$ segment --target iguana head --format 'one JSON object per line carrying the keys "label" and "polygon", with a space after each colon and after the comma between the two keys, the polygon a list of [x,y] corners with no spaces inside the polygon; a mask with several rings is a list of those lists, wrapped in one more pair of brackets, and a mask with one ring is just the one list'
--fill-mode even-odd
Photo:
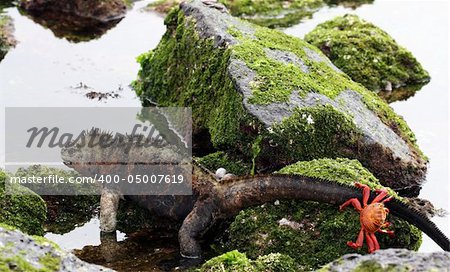
{"label": "iguana head", "polygon": [[98,129],[93,129],[89,131],[82,133],[78,138],[61,149],[61,157],[64,164],[82,174],[102,173],[106,171],[105,165],[148,164],[162,164],[179,162],[183,159],[182,155],[177,152],[177,149],[170,145],[160,138],[156,139],[152,138],[146,138],[142,135],[126,135],[118,133],[114,135],[106,132],[102,132]]}

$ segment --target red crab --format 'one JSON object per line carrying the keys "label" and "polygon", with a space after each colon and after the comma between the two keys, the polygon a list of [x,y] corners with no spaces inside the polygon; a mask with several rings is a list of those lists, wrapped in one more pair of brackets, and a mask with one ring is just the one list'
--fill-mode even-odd
{"label": "red crab", "polygon": [[362,247],[364,238],[365,237],[368,248],[368,252],[371,253],[381,248],[380,247],[375,234],[377,232],[386,233],[392,238],[394,235],[394,231],[384,229],[391,224],[385,221],[389,210],[385,208],[384,203],[391,200],[392,197],[385,198],[388,193],[386,190],[377,190],[375,191],[378,195],[374,198],[371,204],[367,203],[370,196],[370,188],[366,185],[355,183],[355,186],[363,189],[363,206],[357,198],[351,198],[340,206],[340,212],[347,206],[351,204],[360,214],[361,229],[355,243],[351,241],[347,242],[347,245],[355,249]]}

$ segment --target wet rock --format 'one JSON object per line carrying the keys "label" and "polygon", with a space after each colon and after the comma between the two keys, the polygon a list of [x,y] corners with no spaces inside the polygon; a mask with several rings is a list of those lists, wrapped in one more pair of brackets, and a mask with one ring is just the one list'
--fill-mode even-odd
{"label": "wet rock", "polygon": [[358,254],[349,254],[344,256],[320,269],[319,271],[323,272],[328,271],[332,272],[363,271],[435,271],[447,271],[450,266],[450,253],[446,252],[420,253],[403,249],[387,249],[377,251],[373,254],[362,256]]}
{"label": "wet rock", "polygon": [[[53,185],[47,185],[45,191],[49,192],[53,195],[43,195],[42,197],[47,207],[47,211],[45,225],[46,232],[51,232],[57,234],[64,234],[69,232],[79,226],[83,225],[91,219],[98,209],[99,196],[91,193],[89,186],[85,185],[71,185],[59,186],[55,184]],[[61,169],[38,165],[34,165],[27,168],[19,168],[14,175],[17,177],[39,177],[43,178],[51,176],[57,176],[65,179],[74,178],[79,176],[75,171],[66,171]],[[41,186],[34,187],[31,183],[28,187],[35,192],[40,192]],[[72,190],[69,194],[69,186]]]}
{"label": "wet rock", "polygon": [[53,11],[68,15],[73,15],[79,17],[92,19],[101,22],[110,22],[124,17],[126,12],[126,6],[123,0],[93,0],[89,1],[77,0],[70,1],[58,0],[20,0],[20,7],[30,12]]}
{"label": "wet rock", "polygon": [[[267,203],[261,206],[241,211],[228,228],[229,237],[223,244],[226,249],[236,249],[247,254],[251,258],[266,254],[278,252],[290,256],[307,271],[318,268],[345,254],[354,253],[367,254],[367,248],[365,244],[361,250],[356,251],[346,245],[347,241],[355,241],[360,229],[359,214],[352,209],[348,209],[340,212],[337,206],[308,201],[280,201],[273,204]],[[366,184],[373,188],[382,188],[375,177],[357,161],[345,159],[323,159],[304,162],[300,162],[286,167],[278,172],[285,174],[297,174],[324,179],[338,183],[351,184],[356,181]],[[388,219],[397,237],[391,238],[387,235],[377,234],[377,238],[382,248],[398,247],[416,250],[420,247],[422,235],[418,229],[405,221],[389,214]],[[392,190],[388,189],[392,196],[399,198]]]}
{"label": "wet rock", "polygon": [[11,47],[14,47],[17,43],[13,35],[14,29],[13,23],[11,18],[8,16],[0,14],[0,61],[3,60],[3,59]]}
{"label": "wet rock", "polygon": [[79,42],[88,41],[99,37],[118,24],[125,15],[126,11],[126,6],[122,0],[109,0],[103,1],[99,0],[89,1],[83,1],[79,0],[73,1],[43,0],[22,0],[20,6],[31,19],[37,23],[51,30],[56,37],[63,38],[73,42]]}
{"label": "wet rock", "polygon": [[72,254],[63,251],[56,245],[44,238],[36,236],[29,236],[13,228],[6,225],[0,224],[0,270],[5,271],[87,271],[113,271],[96,265],[89,264],[80,260]]}
{"label": "wet rock", "polygon": [[8,175],[0,169],[0,223],[5,223],[11,226],[13,226],[21,230],[26,233],[33,235],[44,235],[44,224],[46,217],[46,206],[43,199],[28,189],[18,184],[10,184],[6,185],[6,182],[10,179]]}
{"label": "wet rock", "polygon": [[350,8],[355,9],[365,4],[370,4],[374,2],[374,0],[324,0],[326,4],[330,6],[334,6],[338,5],[342,6],[346,8]]}
{"label": "wet rock", "polygon": [[[353,80],[362,84],[370,90],[377,91],[390,92],[401,87],[405,88],[411,86],[408,93],[411,96],[419,89],[417,85],[422,85],[428,83],[430,79],[429,74],[409,51],[399,45],[389,34],[372,24],[354,15],[347,14],[343,16],[332,19],[319,25],[312,31],[305,36],[305,40],[321,49],[324,54],[339,68],[351,77]],[[389,101],[393,100],[388,97]]]}
{"label": "wet rock", "polygon": [[[286,1],[272,0],[256,1],[214,0],[206,0],[202,2],[211,4],[217,2],[227,7],[232,15],[245,19],[259,25],[273,28],[276,27],[288,27],[298,23],[303,19],[313,16],[311,15],[326,3],[322,0],[296,0]],[[173,8],[180,4],[181,0],[160,0],[149,4],[147,9],[154,10],[161,13],[167,13]]]}
{"label": "wet rock", "polygon": [[405,193],[416,194],[425,176],[427,160],[416,145],[415,137],[403,119],[399,116],[377,95],[351,80],[337,68],[316,48],[301,40],[277,31],[256,26],[240,20],[196,0],[182,3],[180,9],[175,9],[166,19],[167,31],[157,48],[139,57],[142,68],[134,86],[143,101],[152,101],[164,106],[184,105],[192,107],[194,143],[199,143],[198,139],[210,139],[216,149],[233,150],[238,154],[242,154],[256,165],[256,172],[267,172],[297,161],[328,157],[345,157],[357,159],[385,184],[395,189],[410,188]]}

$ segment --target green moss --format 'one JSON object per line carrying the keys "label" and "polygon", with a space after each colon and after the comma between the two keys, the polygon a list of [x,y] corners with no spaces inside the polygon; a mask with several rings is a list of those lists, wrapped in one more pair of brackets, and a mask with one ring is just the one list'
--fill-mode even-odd
{"label": "green moss", "polygon": [[0,211],[0,223],[7,223],[8,225],[16,227],[26,233],[36,235],[44,235],[44,230],[43,226],[46,218],[46,206],[42,198],[23,186],[16,184],[8,184],[8,191],[6,191],[5,183],[8,179],[8,175],[0,169],[0,205],[2,208]]}
{"label": "green moss", "polygon": [[[229,228],[230,236],[225,248],[235,248],[246,253],[251,257],[277,252],[287,255],[295,259],[297,263],[308,270],[320,267],[347,253],[352,253],[356,251],[346,245],[346,241],[355,241],[360,228],[359,214],[352,209],[347,209],[343,212],[339,212],[337,206],[307,201],[283,201],[279,205],[267,204],[240,212]],[[345,159],[331,160],[327,159],[308,162],[300,162],[282,169],[279,173],[299,174],[327,179],[333,181],[350,184],[356,180],[379,189],[378,180],[357,161]],[[392,229],[396,233],[396,237],[392,239],[385,235],[377,235],[381,248],[401,247],[417,250],[421,243],[422,234],[418,229],[404,221],[389,214],[388,221],[393,223]],[[280,225],[279,221],[284,218],[292,222],[294,227]],[[364,254],[368,251],[365,245],[358,253]]]}
{"label": "green moss", "polygon": [[11,33],[10,26],[11,18],[8,16],[1,14],[0,15],[0,61],[2,60],[10,48],[12,44],[11,45],[9,41]]}
{"label": "green moss", "polygon": [[244,18],[252,22],[263,26],[272,27],[287,27],[299,23],[304,18],[309,17],[324,4],[323,0],[290,0],[286,1],[272,0],[218,0],[227,7],[232,15],[235,16]]}
{"label": "green moss", "polygon": [[242,160],[222,151],[219,151],[197,159],[199,163],[208,169],[213,172],[219,168],[223,167],[230,173],[240,176],[244,175],[248,175],[250,172],[251,165],[250,165]]}
{"label": "green moss", "polygon": [[209,260],[198,269],[195,271],[202,272],[232,272],[236,271],[251,272],[293,272],[300,271],[300,268],[291,257],[277,253],[274,253],[259,257],[255,260],[248,259],[246,255],[236,250],[234,250]]}
{"label": "green moss", "polygon": [[294,272],[301,271],[304,269],[296,263],[294,259],[286,255],[278,253],[273,253],[263,256],[259,256],[254,262],[257,271],[278,272]]}
{"label": "green moss", "polygon": [[[27,261],[25,257],[28,252],[24,250],[20,251],[16,254],[12,254],[12,250],[15,245],[14,243],[9,243],[3,246],[0,246],[0,271],[15,271],[46,272],[50,272],[59,271],[61,260],[59,256],[55,256],[51,253],[47,253],[43,256],[39,258],[39,263],[41,266],[37,268],[32,264]],[[50,244],[58,251],[60,250],[58,246],[52,242],[42,237],[38,236],[32,236],[33,241],[39,244]],[[16,230],[13,227],[0,223],[0,227],[7,230],[12,231]]]}
{"label": "green moss", "polygon": [[256,271],[252,265],[250,260],[246,256],[246,255],[235,250],[236,251],[231,251],[207,261],[198,271],[205,272],[211,272],[220,271],[229,272],[238,270],[239,271]]}
{"label": "green moss", "polygon": [[[166,19],[167,31],[156,49],[139,57],[141,68],[138,79],[133,85],[146,106],[149,100],[164,106],[188,106],[192,108],[194,140],[197,135],[209,136],[214,147],[219,150],[228,150],[232,148],[242,153],[249,162],[254,157],[252,146],[258,136],[262,137],[261,152],[255,162],[269,162],[261,168],[274,168],[296,161],[325,157],[354,156],[350,151],[361,138],[360,131],[356,128],[352,117],[329,106],[318,106],[295,110],[292,116],[277,124],[269,131],[244,108],[241,95],[235,88],[228,74],[228,65],[231,58],[243,61],[251,69],[256,72],[256,78],[251,83],[252,95],[248,101],[257,105],[265,105],[281,102],[289,102],[290,97],[296,91],[300,97],[312,92],[321,94],[333,99],[343,91],[351,89],[359,93],[367,107],[378,115],[383,122],[418,150],[414,135],[402,118],[396,114],[382,99],[359,84],[354,82],[345,74],[334,70],[329,60],[316,48],[303,41],[280,32],[242,22],[255,31],[251,37],[239,30],[240,25],[230,25],[228,31],[239,42],[232,46],[226,45],[215,47],[213,40],[199,38],[193,18],[184,16],[182,11],[175,7]],[[308,67],[304,72],[299,66],[274,60],[267,55],[268,49],[291,53]],[[309,124],[303,115],[314,118],[314,124]],[[273,148],[274,141],[278,148]],[[270,152],[283,152],[275,154]]]}
{"label": "green moss", "polygon": [[283,168],[277,173],[288,174],[296,174],[324,179],[344,184],[350,185],[357,182],[367,185],[373,189],[387,189],[390,195],[400,200],[403,199],[396,194],[392,189],[380,185],[378,179],[373,176],[366,168],[364,168],[360,162],[356,160],[352,160],[344,158],[338,158],[336,159],[320,159],[309,161],[301,161]]}
{"label": "green moss", "polygon": [[430,75],[424,70],[420,64],[409,51],[398,45],[394,39],[387,33],[374,25],[361,19],[355,15],[345,15],[333,19],[319,25],[312,31],[305,36],[305,40],[321,49],[323,53],[327,55],[333,63],[352,78],[353,80],[362,84],[369,89],[375,91],[384,90],[387,83],[391,82],[393,87],[430,82]]}
{"label": "green moss", "polygon": [[151,53],[144,55],[139,58],[141,66],[138,79],[134,84],[137,94],[142,96],[145,105],[147,97],[163,106],[192,106],[192,111],[194,135],[202,131],[207,131],[216,147],[227,145],[231,142],[238,146],[250,142],[240,133],[240,129],[252,123],[252,119],[244,110],[242,103],[242,98],[235,90],[232,82],[227,74],[227,66],[230,55],[230,48],[215,48],[213,39],[200,39],[194,28],[194,23],[191,18],[187,18],[175,8],[166,18],[165,22],[168,29],[157,48]]}
{"label": "green moss", "polygon": [[[304,41],[290,36],[279,31],[260,27],[256,27],[255,38],[246,36],[233,29],[230,33],[241,42],[233,47],[233,56],[245,62],[248,67],[255,71],[257,75],[252,85],[253,96],[248,101],[252,103],[265,105],[277,102],[288,102],[293,91],[297,91],[299,96],[304,96],[308,93],[313,92],[321,94],[333,99],[344,90],[352,90],[358,92],[369,109],[375,112],[384,123],[390,127],[418,150],[415,136],[404,120],[391,109],[382,99],[359,84],[352,81],[346,74],[335,71],[327,62],[328,61],[324,56],[324,61],[317,61],[312,58],[308,57],[308,52],[313,52],[323,56],[319,50]],[[299,66],[274,60],[265,54],[268,48],[293,53],[309,68],[305,73]]]}
{"label": "green moss", "polygon": [[280,146],[279,150],[280,154],[273,155],[269,155],[286,161],[309,160],[316,158],[329,157],[337,157],[344,148],[353,146],[360,137],[360,133],[352,121],[351,117],[337,110],[333,107],[329,105],[319,105],[317,106],[299,109],[295,109],[293,113],[290,117],[286,118],[280,123],[273,126],[268,137],[272,139],[273,143]]}
{"label": "green moss", "polygon": [[61,262],[60,258],[53,256],[49,253],[47,253],[44,257],[40,258],[39,263],[44,267],[48,269],[48,271],[59,271],[60,266],[60,262]]}
{"label": "green moss", "polygon": [[[225,5],[233,16],[243,18],[259,25],[273,28],[276,27],[288,27],[298,23],[304,18],[311,17],[313,13],[323,6],[324,2],[323,0],[290,0],[286,1],[272,0],[219,0],[219,2]],[[147,5],[148,9],[155,10],[162,13],[167,13],[180,4],[181,0],[158,0]]]}
{"label": "green moss", "polygon": [[[83,184],[78,184],[59,186],[56,184],[51,188],[46,189],[51,190],[54,195],[42,196],[47,205],[47,219],[45,223],[46,231],[59,234],[64,234],[89,221],[99,206],[99,195],[92,195],[92,188]],[[68,180],[69,177],[78,177],[79,175],[74,171],[70,171],[39,165],[34,165],[27,168],[21,168],[16,171],[15,176],[20,177],[28,177],[32,176],[39,177],[57,176]],[[78,195],[66,195],[71,190]],[[33,186],[30,186],[30,189],[34,190]]]}

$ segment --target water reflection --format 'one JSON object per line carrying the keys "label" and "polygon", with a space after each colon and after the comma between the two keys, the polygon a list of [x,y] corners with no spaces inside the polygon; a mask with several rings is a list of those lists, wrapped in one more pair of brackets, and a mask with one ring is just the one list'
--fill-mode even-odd
{"label": "water reflection", "polygon": [[116,26],[122,19],[121,18],[104,22],[91,18],[83,17],[59,12],[59,11],[48,10],[37,12],[28,12],[22,9],[21,13],[25,15],[36,23],[41,25],[46,28],[50,29],[57,38],[64,38],[71,42],[85,42],[99,38],[103,35],[110,29]]}

